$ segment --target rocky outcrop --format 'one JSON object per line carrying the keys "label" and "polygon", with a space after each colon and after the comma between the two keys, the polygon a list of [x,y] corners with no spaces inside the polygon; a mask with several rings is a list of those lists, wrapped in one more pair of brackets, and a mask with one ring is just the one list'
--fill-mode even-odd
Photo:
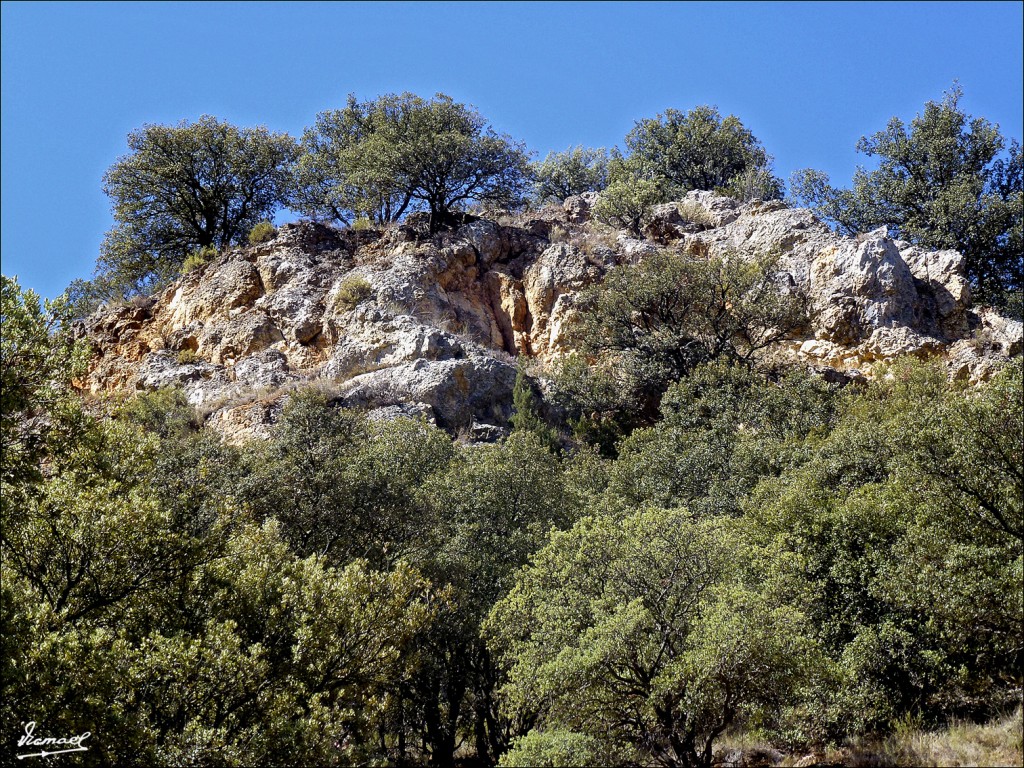
{"label": "rocky outcrop", "polygon": [[956,251],[929,252],[893,238],[883,229],[857,238],[839,238],[807,211],[774,202],[745,204],[704,192],[692,192],[681,201],[656,207],[641,240],[590,221],[591,195],[525,215],[473,220],[455,231],[428,237],[411,223],[384,231],[341,231],[314,223],[284,225],[270,242],[232,250],[180,278],[160,294],[96,313],[80,326],[97,351],[85,385],[94,392],[179,386],[230,440],[262,435],[280,409],[281,397],[294,388],[316,382],[344,404],[365,407],[377,418],[414,413],[474,439],[492,439],[506,430],[518,355],[548,363],[569,351],[578,293],[619,264],[635,263],[663,247],[700,257],[714,253],[734,258],[777,256],[781,282],[807,296],[811,320],[805,334],[779,345],[774,353],[841,377],[869,376],[875,363],[901,354],[942,355],[954,375],[975,381],[988,377],[1000,359],[1021,354],[1021,325],[986,309],[973,307],[960,256]]}

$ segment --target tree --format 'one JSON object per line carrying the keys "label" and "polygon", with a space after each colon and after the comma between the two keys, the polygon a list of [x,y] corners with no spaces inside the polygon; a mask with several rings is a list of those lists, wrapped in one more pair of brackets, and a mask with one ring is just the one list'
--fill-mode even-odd
{"label": "tree", "polygon": [[764,548],[750,560],[759,563],[757,581],[798,605],[809,618],[820,643],[842,672],[834,693],[818,707],[819,731],[832,735],[889,727],[910,713],[926,718],[974,715],[1021,683],[1024,608],[1020,596],[1022,557],[1021,432],[1024,415],[1020,365],[1010,365],[987,384],[972,389],[950,381],[944,367],[905,360],[875,371],[876,379],[861,392],[844,400],[837,425],[828,435],[810,433],[802,445],[792,445],[793,464],[776,477],[764,476],[744,505],[747,531]]}
{"label": "tree", "polygon": [[771,159],[754,135],[733,115],[722,117],[716,107],[699,105],[687,113],[669,109],[653,118],[638,121],[625,140],[630,158],[642,177],[664,180],[671,190],[670,195],[679,195],[690,190],[723,190],[770,198],[781,198],[782,182],[771,174]]}
{"label": "tree", "polygon": [[572,196],[590,192],[599,192],[607,186],[609,157],[608,151],[603,148],[588,148],[581,146],[575,146],[563,152],[549,153],[541,162],[533,164],[533,172],[536,179],[534,197],[539,203],[554,202],[559,203]]}
{"label": "tree", "polygon": [[371,102],[357,103],[352,96],[345,110],[320,114],[315,127],[305,133],[298,183],[292,195],[292,205],[305,215],[347,222],[354,216],[369,216],[380,222],[392,221],[413,210],[429,211],[431,233],[454,221],[454,212],[471,202],[515,206],[524,199],[530,180],[528,157],[521,143],[495,131],[476,110],[440,93],[428,101],[409,93],[382,96]]}
{"label": "tree", "polygon": [[350,225],[356,217],[365,217],[380,225],[400,219],[413,201],[409,190],[400,188],[383,158],[370,156],[369,151],[376,134],[387,129],[387,114],[377,102],[359,102],[351,94],[344,109],[323,112],[317,115],[314,126],[304,131],[293,186],[289,195],[289,207],[316,220],[334,221],[344,225]]}
{"label": "tree", "polygon": [[[710,767],[714,742],[727,728],[757,714],[765,725],[798,699],[799,688],[816,670],[816,650],[797,611],[772,605],[729,580],[736,544],[726,527],[694,522],[685,511],[645,510],[617,520],[610,517],[585,518],[569,531],[555,534],[518,578],[515,588],[492,611],[485,628],[491,647],[509,674],[501,693],[506,711],[538,710],[537,732],[561,734],[556,740],[576,752],[615,754],[623,764]],[[505,765],[520,764],[528,745],[553,764],[552,739],[520,741]],[[604,749],[595,751],[595,739]]]}
{"label": "tree", "polygon": [[32,290],[22,290],[16,278],[0,276],[0,427],[0,443],[3,459],[0,469],[0,481],[4,483],[3,504],[16,504],[9,496],[26,483],[42,479],[38,469],[46,454],[48,437],[65,431],[66,423],[59,417],[69,402],[68,386],[73,378],[84,373],[88,357],[87,345],[73,339],[67,327],[68,305],[63,299],[43,302]]}
{"label": "tree", "polygon": [[822,379],[794,369],[774,382],[762,372],[722,360],[697,367],[692,373],[669,387],[661,401],[661,419],[653,426],[636,430],[621,443],[619,457],[612,468],[609,491],[633,507],[651,504],[666,507],[686,506],[693,515],[741,515],[741,504],[761,478],[778,474],[792,462],[793,447],[813,431],[828,431],[835,418],[837,391]]}
{"label": "tree", "polygon": [[456,609],[424,635],[424,663],[409,696],[420,713],[418,721],[424,724],[424,740],[430,745],[432,765],[452,765],[461,723],[472,733],[479,761],[491,764],[507,747],[511,736],[522,730],[520,720],[500,717],[495,696],[500,678],[490,655],[480,638],[480,624],[496,601],[510,589],[516,571],[542,545],[552,527],[565,527],[577,514],[563,484],[560,464],[535,434],[516,430],[504,443],[461,450],[443,473],[436,473],[424,486],[433,522],[431,545],[425,549],[419,569],[436,584],[449,584]]}
{"label": "tree", "polygon": [[581,352],[594,358],[597,367],[615,380],[622,397],[618,407],[628,412],[652,415],[665,388],[703,362],[720,359],[748,362],[769,345],[785,337],[804,321],[803,298],[784,289],[778,282],[775,257],[768,256],[748,261],[736,256],[704,258],[663,251],[645,258],[639,265],[622,265],[609,272],[604,282],[583,292],[580,297],[581,321],[575,333]]}
{"label": "tree", "polygon": [[295,141],[286,134],[269,132],[265,127],[240,129],[208,115],[193,124],[184,121],[175,126],[145,125],[128,136],[129,154],[119,159],[104,175],[104,191],[112,200],[115,225],[103,242],[97,272],[105,290],[125,296],[142,291],[176,274],[189,252],[211,246],[218,249],[242,242],[258,221],[271,218],[279,205],[283,203],[297,149]]}
{"label": "tree", "polygon": [[282,533],[299,555],[317,554],[333,563],[345,563],[358,556],[374,564],[386,565],[423,548],[432,522],[415,498],[423,481],[443,468],[452,456],[452,443],[441,431],[421,422],[405,419],[377,424],[367,423],[360,415],[331,406],[316,391],[292,395],[268,443],[250,448],[251,474],[240,495],[260,518],[275,518],[281,522]]}
{"label": "tree", "polygon": [[513,390],[513,400],[514,412],[510,419],[515,431],[528,432],[533,434],[550,450],[556,454],[558,450],[558,436],[556,430],[547,423],[540,415],[530,380],[521,366],[518,370]]}
{"label": "tree", "polygon": [[857,150],[880,160],[877,170],[857,168],[851,189],[834,188],[825,173],[808,169],[795,173],[791,184],[795,198],[849,235],[889,225],[896,235],[928,248],[960,250],[964,256],[968,275],[983,299],[996,302],[1024,288],[1024,241],[1021,234],[1024,217],[1024,163],[1019,142],[1014,139],[1005,153],[1006,143],[997,126],[984,119],[967,115],[959,105],[963,90],[956,85],[939,101],[929,101],[909,125],[894,116],[884,130],[859,140]]}

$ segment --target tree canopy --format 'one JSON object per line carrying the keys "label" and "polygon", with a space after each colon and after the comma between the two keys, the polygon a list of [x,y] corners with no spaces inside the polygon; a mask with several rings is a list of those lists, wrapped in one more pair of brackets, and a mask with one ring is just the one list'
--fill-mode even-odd
{"label": "tree canopy", "polygon": [[644,177],[664,180],[669,187],[669,194],[678,196],[690,190],[721,190],[729,194],[744,192],[743,199],[763,198],[768,199],[781,197],[782,184],[771,172],[771,159],[752,132],[734,115],[722,116],[714,106],[697,106],[688,112],[669,109],[655,117],[639,120],[624,141],[635,172]]}
{"label": "tree canopy", "polygon": [[534,197],[539,202],[562,202],[569,197],[589,192],[599,192],[608,185],[609,153],[605,148],[591,148],[576,146],[562,152],[550,152],[543,160],[533,165],[533,172],[536,179]]}
{"label": "tree canopy", "polygon": [[1005,301],[1009,293],[1022,291],[1024,270],[1024,160],[1018,140],[1006,141],[997,126],[985,119],[969,116],[960,106],[963,91],[956,85],[939,101],[929,101],[922,112],[908,124],[894,116],[884,130],[860,139],[856,150],[879,160],[877,169],[857,168],[851,190],[832,187],[826,174],[808,169],[795,173],[791,183],[794,197],[849,235],[889,225],[896,235],[931,249],[957,249],[964,254],[967,272],[980,297],[988,301]]}
{"label": "tree canopy", "polygon": [[95,286],[110,298],[144,291],[159,281],[175,275],[190,252],[209,247],[219,249],[244,242],[255,223],[273,217],[290,183],[291,166],[299,151],[292,137],[262,128],[240,128],[205,115],[194,123],[184,121],[175,126],[145,125],[128,136],[129,154],[118,159],[104,175],[104,192],[111,198],[115,223],[102,245]]}
{"label": "tree canopy", "polygon": [[571,361],[560,382],[570,412],[608,415],[628,428],[648,421],[656,414],[660,397],[671,383],[691,373],[698,365],[715,359],[750,363],[760,351],[799,327],[805,317],[805,298],[779,283],[776,258],[770,255],[748,261],[734,254],[722,257],[695,256],[666,250],[649,256],[637,265],[621,265],[611,270],[602,284],[586,289],[579,298],[580,322],[573,335],[580,355],[593,359],[590,368],[573,368]]}
{"label": "tree canopy", "polygon": [[301,213],[316,218],[349,223],[354,217],[366,217],[381,223],[393,221],[416,209],[429,212],[431,232],[452,221],[454,213],[472,202],[510,206],[520,203],[528,190],[530,175],[528,156],[522,144],[494,130],[476,110],[440,93],[428,101],[410,93],[384,95],[370,102],[359,102],[351,96],[345,109],[320,113],[315,126],[305,132],[291,205]]}

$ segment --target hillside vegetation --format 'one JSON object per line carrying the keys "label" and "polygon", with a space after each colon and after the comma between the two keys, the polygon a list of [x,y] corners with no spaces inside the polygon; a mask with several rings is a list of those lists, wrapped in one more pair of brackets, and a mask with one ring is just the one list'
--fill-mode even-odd
{"label": "hillside vegetation", "polygon": [[[706,106],[639,121],[620,151],[577,147],[532,164],[525,147],[449,97],[387,96],[321,114],[300,140],[216,121],[140,128],[104,180],[116,214],[94,277],[50,303],[3,276],[0,646],[0,755],[12,764],[27,720],[49,735],[91,733],[79,759],[90,765],[696,766],[770,764],[1020,764],[1024,670],[1024,380],[1019,313],[1021,157],[988,123],[963,117],[954,93],[864,146],[886,162],[847,193],[808,172],[797,190],[848,233],[837,235],[810,213],[788,207],[766,151],[738,119]],[[950,240],[937,213],[971,200],[990,212]],[[927,151],[940,129],[963,138],[975,165]],[[282,204],[313,220],[276,227],[269,221]],[[895,150],[910,141],[926,154],[925,174]],[[885,200],[932,200],[910,219]],[[945,161],[958,169],[954,191],[941,188]]]}

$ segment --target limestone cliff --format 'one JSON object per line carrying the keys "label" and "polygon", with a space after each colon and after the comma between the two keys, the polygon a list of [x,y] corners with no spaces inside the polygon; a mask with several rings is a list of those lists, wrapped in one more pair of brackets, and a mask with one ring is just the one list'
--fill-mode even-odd
{"label": "limestone cliff", "polygon": [[500,432],[510,414],[516,355],[526,355],[545,364],[567,351],[576,294],[618,264],[635,263],[661,247],[697,255],[726,252],[747,256],[771,251],[781,255],[782,281],[809,296],[812,322],[804,335],[781,344],[773,353],[816,368],[869,377],[875,363],[905,353],[943,356],[955,377],[986,379],[997,360],[1021,354],[1022,325],[973,305],[958,252],[925,252],[880,230],[855,239],[838,237],[809,212],[776,202],[745,204],[704,192],[693,192],[680,202],[658,206],[642,240],[589,221],[589,200],[580,197],[532,214],[477,219],[452,232],[426,237],[413,221],[382,232],[339,230],[313,223],[284,225],[273,240],[257,246],[233,249],[184,276],[157,295],[96,313],[80,326],[97,351],[84,386],[94,392],[180,385],[216,428],[235,440],[264,433],[287,391],[305,385],[328,386],[340,401],[369,408],[380,417],[401,413],[422,414],[447,429],[486,439]]}

